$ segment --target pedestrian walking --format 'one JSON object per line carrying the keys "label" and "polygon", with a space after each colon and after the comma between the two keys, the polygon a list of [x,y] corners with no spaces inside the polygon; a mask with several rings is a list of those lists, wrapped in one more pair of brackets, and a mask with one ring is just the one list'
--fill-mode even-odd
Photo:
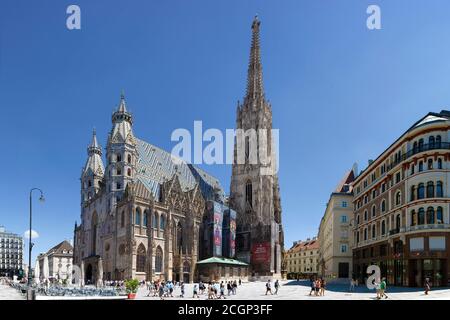
{"label": "pedestrian walking", "polygon": [[379,299],[377,300],[381,299],[381,280],[380,282],[376,282],[376,281],[375,279],[374,286],[375,284],[376,294],[376,299]]}
{"label": "pedestrian walking", "polygon": [[230,296],[233,290],[232,287],[231,281],[229,281],[228,280],[227,285],[228,296]]}
{"label": "pedestrian walking", "polygon": [[323,296],[325,295],[326,283],[325,279],[321,278],[320,283],[320,295]]}
{"label": "pedestrian walking", "polygon": [[350,286],[349,290],[350,292],[354,292],[355,286],[355,280],[352,278],[350,282]]}
{"label": "pedestrian walking", "polygon": [[380,284],[380,299],[383,298],[384,295],[385,299],[388,299],[388,297],[385,292],[386,292],[387,286],[386,279],[384,278],[382,278],[382,280]]}
{"label": "pedestrian walking", "polygon": [[197,284],[194,284],[193,291],[193,298],[197,297],[197,299],[198,297],[199,299],[198,290]]}
{"label": "pedestrian walking", "polygon": [[236,280],[234,280],[232,286],[233,295],[236,295],[237,289],[237,284]]}
{"label": "pedestrian walking", "polygon": [[226,299],[225,292],[225,286],[223,282],[223,280],[220,285],[220,294],[219,299],[223,297],[223,299]]}
{"label": "pedestrian walking", "polygon": [[271,283],[270,279],[269,279],[266,284],[266,291],[265,295],[266,295],[270,292],[271,295],[273,295],[271,287]]}
{"label": "pedestrian walking", "polygon": [[428,294],[431,289],[431,284],[429,278],[426,278],[425,281],[425,295],[429,295]]}
{"label": "pedestrian walking", "polygon": [[315,290],[315,282],[313,278],[310,279],[310,283],[311,289],[309,295],[311,296],[313,292],[314,294]]}
{"label": "pedestrian walking", "polygon": [[274,285],[275,289],[275,295],[277,295],[279,287],[279,280],[277,279]]}
{"label": "pedestrian walking", "polygon": [[181,295],[179,296],[183,298],[185,293],[185,287],[184,282],[181,282],[180,287],[181,291]]}

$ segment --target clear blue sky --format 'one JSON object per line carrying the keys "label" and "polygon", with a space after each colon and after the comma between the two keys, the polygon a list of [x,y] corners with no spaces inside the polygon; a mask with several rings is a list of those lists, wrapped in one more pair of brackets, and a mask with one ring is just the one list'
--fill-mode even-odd
{"label": "clear blue sky", "polygon": [[[10,230],[22,234],[28,227],[28,190],[35,186],[43,189],[47,200],[43,205],[35,201],[34,228],[40,233],[34,253],[45,251],[63,239],[72,237],[74,223],[80,215],[80,173],[86,159],[86,147],[90,140],[92,128],[96,126],[100,143],[105,147],[107,133],[111,127],[110,117],[123,88],[135,120],[134,131],[137,136],[168,150],[174,147],[169,135],[176,128],[193,129],[193,120],[202,120],[205,128],[234,128],[236,101],[244,96],[250,41],[250,24],[256,12],[261,18],[262,55],[266,96],[272,102],[275,127],[280,129],[280,179],[286,247],[293,241],[315,235],[329,195],[344,173],[356,161],[363,170],[369,158],[374,158],[414,122],[429,111],[439,111],[450,105],[450,2],[444,1],[285,0],[281,1],[241,0],[118,1],[106,0],[36,1],[2,0],[0,4],[0,93],[2,146],[0,196],[0,222]],[[82,13],[82,31],[70,31],[65,28],[66,9],[69,4],[80,5]],[[369,31],[366,27],[366,7],[374,3],[381,7],[382,31]],[[220,179],[225,189],[229,190],[231,168],[227,166],[203,167]]]}

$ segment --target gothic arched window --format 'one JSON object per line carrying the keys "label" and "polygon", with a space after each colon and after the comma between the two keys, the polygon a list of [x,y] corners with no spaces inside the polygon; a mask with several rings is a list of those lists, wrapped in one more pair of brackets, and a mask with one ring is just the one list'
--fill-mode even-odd
{"label": "gothic arched window", "polygon": [[135,219],[135,223],[136,225],[140,225],[141,223],[141,212],[139,208],[137,208],[136,211]]}
{"label": "gothic arched window", "polygon": [[372,217],[375,217],[376,215],[376,206],[374,206],[376,205],[372,206]]}
{"label": "gothic arched window", "polygon": [[163,268],[163,252],[160,246],[159,245],[156,249],[155,260],[155,272],[160,273],[162,272]]}
{"label": "gothic arched window", "polygon": [[165,219],[164,215],[161,215],[160,218],[160,230],[164,230],[165,226]]}
{"label": "gothic arched window", "polygon": [[141,243],[138,248],[137,250],[136,263],[136,272],[145,272],[146,258],[146,251],[145,246]]}
{"label": "gothic arched window", "polygon": [[143,226],[147,227],[147,226],[148,210],[145,210],[143,216]]}
{"label": "gothic arched window", "polygon": [[251,208],[252,206],[252,184],[249,180],[246,184],[246,188],[245,195],[246,203],[250,205]]}
{"label": "gothic arched window", "polygon": [[401,220],[399,213],[396,217],[396,230],[399,231],[401,223],[401,222],[400,218]]}
{"label": "gothic arched window", "polygon": [[180,222],[178,222],[176,229],[176,237],[177,241],[176,243],[178,250],[179,251],[182,247],[183,243],[182,226]]}
{"label": "gothic arched window", "polygon": [[386,229],[386,225],[385,220],[383,220],[381,226],[381,231],[382,235],[385,235]]}
{"label": "gothic arched window", "polygon": [[131,176],[131,170],[129,167],[127,170],[127,175],[130,176]]}

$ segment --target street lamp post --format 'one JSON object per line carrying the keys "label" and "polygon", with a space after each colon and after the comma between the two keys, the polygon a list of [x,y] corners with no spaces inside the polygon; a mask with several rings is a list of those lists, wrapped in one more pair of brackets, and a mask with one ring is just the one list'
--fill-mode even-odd
{"label": "street lamp post", "polygon": [[34,190],[36,190],[40,192],[40,196],[39,200],[42,202],[45,200],[43,195],[43,191],[41,189],[37,188],[33,188],[30,190],[29,199],[29,230],[28,234],[29,238],[29,256],[28,277],[28,299],[33,299],[32,284],[32,276],[31,259],[33,243],[32,242],[32,194]]}

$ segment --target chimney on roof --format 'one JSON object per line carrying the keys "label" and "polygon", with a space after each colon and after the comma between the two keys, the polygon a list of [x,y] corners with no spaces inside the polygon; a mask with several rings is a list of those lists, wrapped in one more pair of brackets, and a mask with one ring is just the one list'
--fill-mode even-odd
{"label": "chimney on roof", "polygon": [[373,162],[373,159],[369,159],[368,162],[369,167]]}
{"label": "chimney on roof", "polygon": [[298,242],[299,241],[293,241],[293,246],[296,246]]}

